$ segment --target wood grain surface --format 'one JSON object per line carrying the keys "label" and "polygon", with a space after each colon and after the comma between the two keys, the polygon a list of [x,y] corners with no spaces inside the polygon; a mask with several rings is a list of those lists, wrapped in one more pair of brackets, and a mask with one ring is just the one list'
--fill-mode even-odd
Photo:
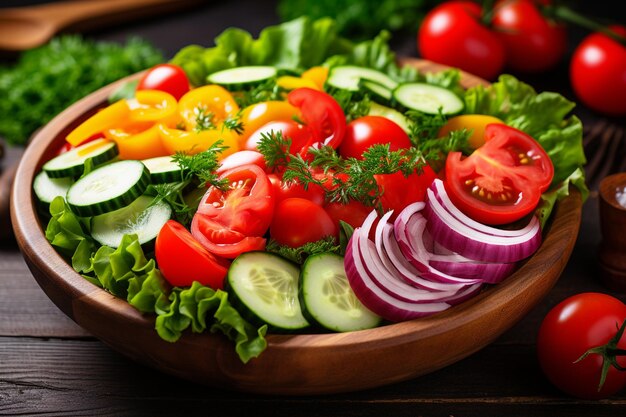
{"label": "wood grain surface", "polygon": [[[575,193],[558,205],[539,250],[503,283],[489,288],[470,300],[434,316],[358,332],[314,335],[269,335],[267,349],[257,358],[244,365],[238,358],[231,343],[220,335],[202,334],[187,334],[174,344],[161,340],[155,331],[153,317],[142,315],[124,301],[113,296],[83,279],[48,245],[38,221],[31,192],[32,180],[40,167],[73,128],[103,105],[107,95],[130,77],[94,93],[69,108],[52,121],[35,136],[26,151],[17,172],[12,197],[12,217],[17,241],[33,274],[44,291],[57,306],[83,328],[119,352],[136,361],[175,376],[211,386],[218,386],[246,392],[293,395],[348,392],[382,386],[433,372],[458,361],[485,347],[517,322],[548,293],[562,272],[574,245],[580,224],[582,203],[579,194]],[[422,72],[442,70],[442,66],[423,61],[407,60],[408,65],[417,65]],[[461,81],[467,87],[487,82],[464,73]]]}

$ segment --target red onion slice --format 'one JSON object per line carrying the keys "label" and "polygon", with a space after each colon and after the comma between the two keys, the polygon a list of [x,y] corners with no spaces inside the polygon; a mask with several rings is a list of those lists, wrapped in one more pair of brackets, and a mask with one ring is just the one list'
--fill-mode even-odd
{"label": "red onion slice", "polygon": [[475,221],[462,212],[453,204],[448,195],[443,182],[441,179],[435,179],[429,188],[433,191],[434,195],[444,208],[454,217],[467,226],[483,233],[498,236],[518,236],[526,234],[531,229],[534,227],[533,221],[538,221],[535,217],[523,228],[510,230],[497,228]]}
{"label": "red onion slice", "polygon": [[[439,301],[443,298],[454,296],[458,289],[444,291],[430,291],[411,286],[399,277],[394,268],[387,269],[380,257],[380,253],[377,247],[373,242],[369,240],[370,230],[377,217],[376,211],[372,211],[368,216],[359,230],[355,231],[352,237],[357,240],[357,248],[360,258],[365,269],[373,282],[390,295],[402,301],[414,303],[421,303]],[[379,222],[379,225],[383,222],[382,218]]]}
{"label": "red onion slice", "polygon": [[541,244],[541,231],[539,223],[534,216],[524,235],[510,236],[497,236],[480,232],[464,224],[446,210],[435,196],[433,190],[427,189],[427,196],[428,201],[424,210],[424,215],[428,221],[427,223],[428,229],[432,236],[438,243],[452,251],[460,254],[468,258],[480,261],[509,263],[518,261],[526,258],[533,254]]}
{"label": "red onion slice", "polygon": [[374,283],[362,262],[358,249],[358,237],[359,233],[356,229],[349,242],[344,261],[346,273],[349,283],[355,294],[362,304],[375,313],[387,320],[394,322],[403,321],[434,314],[448,309],[451,305],[443,302],[437,303],[409,303],[395,298],[384,291]]}

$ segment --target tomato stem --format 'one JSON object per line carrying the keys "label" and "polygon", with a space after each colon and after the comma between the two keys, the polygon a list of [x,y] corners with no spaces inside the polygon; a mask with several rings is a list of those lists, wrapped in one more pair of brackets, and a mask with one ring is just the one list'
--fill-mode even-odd
{"label": "tomato stem", "polygon": [[620,371],[626,371],[626,367],[622,367],[617,361],[617,356],[626,356],[626,350],[617,347],[617,345],[621,339],[626,327],[626,320],[623,321],[617,332],[606,344],[589,349],[573,363],[576,363],[586,358],[590,354],[597,354],[602,356],[602,367],[600,381],[598,387],[598,392],[602,389],[610,368],[611,366]]}
{"label": "tomato stem", "polygon": [[571,23],[593,31],[601,33],[609,37],[623,45],[626,46],[626,38],[617,33],[604,24],[595,21],[587,17],[582,15],[567,7],[562,5],[548,5],[543,7],[542,11],[549,17],[569,23]]}

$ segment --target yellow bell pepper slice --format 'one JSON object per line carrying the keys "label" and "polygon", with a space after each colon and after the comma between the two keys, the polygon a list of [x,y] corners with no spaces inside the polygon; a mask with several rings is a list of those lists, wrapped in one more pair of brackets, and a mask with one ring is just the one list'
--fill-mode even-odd
{"label": "yellow bell pepper slice", "polygon": [[465,129],[471,132],[468,142],[469,146],[473,149],[476,149],[485,143],[484,134],[486,126],[491,123],[496,123],[505,124],[502,120],[493,116],[480,114],[465,114],[452,117],[440,129],[438,133],[438,137],[443,137],[448,135],[452,131]]}
{"label": "yellow bell pepper slice", "polygon": [[158,124],[135,123],[131,123],[123,128],[119,128],[109,129],[104,132],[105,137],[116,142],[119,149],[119,159],[133,159],[137,160],[146,159],[159,156],[164,156],[170,154],[163,144],[159,133]]}
{"label": "yellow bell pepper slice", "polygon": [[158,124],[158,130],[163,145],[169,154],[173,154],[177,152],[183,152],[189,154],[195,154],[206,150],[220,139],[222,146],[226,147],[218,159],[221,159],[239,150],[238,140],[237,135],[230,130],[222,127],[212,129],[197,131],[190,131],[170,128],[162,124]]}
{"label": "yellow bell pepper slice", "polygon": [[327,67],[319,66],[315,66],[303,72],[301,76],[303,79],[307,79],[312,81],[318,86],[320,90],[323,90],[326,81],[328,77],[329,70]]}
{"label": "yellow bell pepper slice", "polygon": [[277,79],[276,83],[280,87],[289,90],[305,87],[310,88],[316,90],[322,90],[313,80],[305,78],[292,76],[282,76]]}
{"label": "yellow bell pepper slice", "polygon": [[246,141],[253,133],[266,124],[274,121],[291,120],[295,117],[301,117],[300,109],[292,105],[286,101],[272,100],[253,104],[244,108],[241,112],[240,122],[242,122],[243,130],[239,137],[240,146],[243,148]]}
{"label": "yellow bell pepper slice", "polygon": [[191,90],[181,97],[178,103],[179,112],[185,123],[187,131],[197,130],[197,126],[201,130],[208,130],[215,127],[228,118],[236,116],[240,109],[232,95],[223,87],[216,85],[209,85],[200,87]]}
{"label": "yellow bell pepper slice", "polygon": [[130,120],[136,122],[163,122],[168,123],[177,116],[177,111],[178,107],[176,99],[170,94],[166,92],[157,90],[140,90],[135,93],[135,98],[128,101],[131,110],[130,115]]}
{"label": "yellow bell pepper slice", "polygon": [[79,145],[96,134],[103,132],[108,129],[115,127],[117,124],[125,122],[129,117],[131,110],[126,99],[122,99],[98,111],[79,125],[66,136],[66,140],[70,145],[75,146]]}

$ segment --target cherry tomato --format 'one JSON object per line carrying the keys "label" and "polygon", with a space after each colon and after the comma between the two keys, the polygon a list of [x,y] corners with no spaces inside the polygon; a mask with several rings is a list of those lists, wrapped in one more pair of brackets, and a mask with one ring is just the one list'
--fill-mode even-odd
{"label": "cherry tomato", "polygon": [[453,203],[468,216],[479,222],[495,225],[510,223],[520,219],[530,213],[537,206],[542,192],[548,188],[554,175],[554,169],[550,158],[538,142],[524,132],[504,124],[488,124],[485,130],[485,144],[474,151],[468,158],[461,159],[461,152],[451,152],[447,157],[444,185]]}
{"label": "cherry tomato", "polygon": [[449,118],[444,126],[438,131],[438,137],[445,137],[452,131],[465,129],[472,132],[467,142],[471,148],[475,149],[481,146],[485,141],[484,137],[485,127],[491,123],[504,123],[503,121],[495,117],[489,115],[475,114],[464,114]]}
{"label": "cherry tomato", "polygon": [[177,100],[181,98],[184,94],[190,90],[190,84],[187,76],[182,68],[173,64],[166,63],[156,65],[146,71],[139,81],[137,86],[137,90],[158,90],[166,92],[172,95]]}
{"label": "cherry tomato", "polygon": [[302,118],[305,123],[311,130],[312,134],[310,138],[300,151],[300,155],[306,155],[310,146],[319,147],[325,145],[330,146],[337,150],[343,139],[346,128],[346,120],[345,115],[342,109],[332,96],[324,92],[315,90],[310,88],[300,88],[290,91],[287,97],[290,104],[301,109]]}
{"label": "cherry tomato", "polygon": [[285,101],[269,101],[257,103],[244,108],[241,112],[240,120],[243,125],[243,131],[240,135],[240,143],[243,148],[249,137],[260,128],[270,122],[283,121],[292,121],[294,116],[298,117],[300,114],[300,110]]}
{"label": "cherry tomato", "polygon": [[354,228],[362,226],[365,219],[373,209],[356,200],[353,200],[345,204],[337,202],[325,203],[324,208],[335,224],[338,230],[339,230],[340,221],[344,221]]}
{"label": "cherry tomato", "polygon": [[427,189],[437,177],[432,168],[428,165],[424,165],[420,172],[413,173],[407,177],[401,172],[397,172],[393,174],[383,174],[373,175],[382,194],[380,198],[380,202],[385,211],[393,210],[392,219],[395,219],[402,210],[410,204],[419,201],[424,201]]}
{"label": "cherry tomato", "polygon": [[283,200],[296,197],[309,200],[318,205],[323,205],[325,200],[325,190],[320,186],[315,184],[311,184],[305,189],[301,183],[297,182],[290,182],[288,183],[284,182],[278,174],[269,174],[268,176],[273,186],[275,200],[275,204],[277,204]]}
{"label": "cherry tomato", "polygon": [[244,149],[253,150],[258,150],[258,144],[264,135],[269,135],[278,132],[282,132],[283,137],[291,140],[291,145],[289,151],[292,154],[297,154],[308,141],[310,140],[312,133],[309,127],[300,124],[293,120],[283,120],[270,122],[264,125],[251,134],[245,143]]}
{"label": "cherry tomato", "polygon": [[264,171],[256,165],[250,164],[234,168],[223,173],[219,178],[228,180],[230,187],[227,191],[222,191],[212,185],[200,201],[197,211],[193,218],[191,228],[192,235],[208,250],[216,255],[231,259],[244,252],[265,249],[265,240],[263,236],[271,224],[274,208],[274,197],[271,183]]}
{"label": "cherry tomato", "polygon": [[173,220],[168,220],[160,230],[155,243],[155,255],[158,267],[166,280],[173,286],[185,287],[191,285],[195,281],[215,289],[223,289],[225,279],[229,265],[228,261],[213,255],[202,246],[183,225]]}
{"label": "cherry tomato", "polygon": [[[590,349],[606,345],[616,334],[618,329],[626,319],[626,305],[618,299],[607,294],[588,292],[574,295],[562,301],[550,310],[543,320],[538,333],[537,346],[538,357],[542,370],[551,382],[562,391],[573,396],[586,399],[598,399],[608,397],[618,392],[626,386],[626,372],[618,370],[612,366],[608,369],[605,382],[599,391],[604,356],[592,353],[579,361],[577,360]],[[616,343],[617,348],[626,349],[626,333]],[[626,367],[626,357],[620,355],[616,362],[622,367]]]}
{"label": "cherry tomato", "polygon": [[353,157],[361,160],[363,153],[367,151],[372,145],[388,143],[391,151],[395,151],[399,149],[405,149],[411,147],[411,142],[406,132],[398,125],[386,117],[378,116],[365,116],[354,119],[347,126],[345,135],[338,150],[339,154],[346,158]]}
{"label": "cherry tomato", "polygon": [[217,170],[216,173],[220,174],[231,169],[244,165],[251,164],[257,165],[265,171],[266,169],[266,165],[265,160],[262,154],[256,151],[248,150],[240,150],[229,155],[223,158],[220,162],[220,166]]}
{"label": "cherry tomato", "polygon": [[[573,90],[582,103],[595,111],[612,116],[621,116],[626,115],[626,47],[608,36],[600,33],[593,33],[582,40],[573,53],[570,64],[570,77]],[[622,36],[626,37],[626,26],[609,26],[613,31]]]}
{"label": "cherry tomato", "polygon": [[333,220],[323,208],[309,200],[302,198],[289,198],[280,202],[276,207],[274,217],[270,227],[270,236],[279,243],[291,247],[298,247],[310,242],[314,242],[322,239],[328,236],[337,236],[338,231]]}
{"label": "cherry tomato", "polygon": [[425,59],[462,69],[485,79],[492,80],[501,72],[505,64],[505,49],[498,36],[485,25],[481,24],[481,7],[476,3],[469,1],[446,1],[435,7],[426,14],[418,31],[417,40],[418,50],[421,56]]}
{"label": "cherry tomato", "polygon": [[510,70],[529,73],[536,73],[548,70],[556,66],[564,57],[567,47],[567,33],[565,25],[545,17],[542,13],[535,0],[500,0],[495,4],[492,25],[493,29],[505,47],[506,55],[506,65]]}

